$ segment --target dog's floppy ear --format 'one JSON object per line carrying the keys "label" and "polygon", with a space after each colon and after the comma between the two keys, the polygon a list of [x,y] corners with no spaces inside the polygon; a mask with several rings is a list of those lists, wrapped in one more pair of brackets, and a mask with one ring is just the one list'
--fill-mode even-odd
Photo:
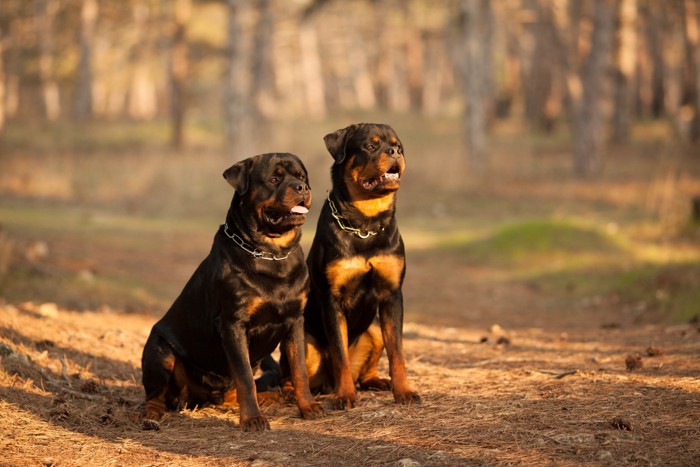
{"label": "dog's floppy ear", "polygon": [[359,125],[354,124],[342,129],[338,130],[325,136],[324,141],[329,152],[335,160],[336,165],[342,163],[346,156],[346,148],[348,140],[350,139]]}
{"label": "dog's floppy ear", "polygon": [[235,164],[224,171],[223,176],[226,180],[235,190],[238,194],[244,194],[247,192],[249,185],[249,174],[252,167],[252,159],[248,158]]}

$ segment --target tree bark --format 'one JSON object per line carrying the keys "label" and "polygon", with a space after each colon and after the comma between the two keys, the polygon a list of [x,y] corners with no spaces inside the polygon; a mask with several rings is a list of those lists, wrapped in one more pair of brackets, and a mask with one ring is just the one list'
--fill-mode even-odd
{"label": "tree bark", "polygon": [[607,73],[612,47],[613,37],[615,0],[595,0],[593,26],[590,49],[581,74],[583,90],[582,96],[583,100],[576,105],[577,111],[574,120],[575,170],[577,175],[584,177],[598,174],[602,169],[604,156],[605,136],[605,117],[603,109],[603,103],[607,97]]}
{"label": "tree bark", "polygon": [[187,105],[187,91],[186,87],[188,75],[188,66],[186,28],[191,12],[191,0],[175,0],[175,4],[170,64],[169,68],[171,100],[170,106],[171,126],[171,145],[175,148],[181,148],[184,143],[184,124]]}
{"label": "tree bark", "polygon": [[301,62],[307,109],[307,113],[313,118],[323,118],[327,114],[325,91],[325,85],[323,73],[322,62],[318,41],[318,33],[313,22],[313,18],[308,17],[303,19],[300,26],[299,37],[301,53]]}
{"label": "tree bark", "polygon": [[152,13],[148,4],[136,3],[133,7],[133,17],[135,33],[133,42],[130,46],[131,50],[130,56],[131,74],[129,87],[127,107],[129,117],[139,120],[147,120],[153,118],[157,112],[157,101],[156,88],[150,68],[150,61],[153,57],[150,47],[144,47],[145,44],[151,45],[148,24]]}
{"label": "tree bark", "polygon": [[39,75],[41,84],[42,110],[45,118],[50,121],[54,121],[58,119],[61,111],[59,90],[53,69],[54,67],[53,53],[54,45],[54,22],[60,3],[56,0],[38,0],[36,4],[37,16],[37,33],[39,41]]}
{"label": "tree bark", "polygon": [[612,122],[613,136],[614,141],[622,143],[628,141],[632,120],[633,101],[634,95],[633,80],[637,65],[637,35],[636,31],[637,15],[637,0],[620,0],[617,54],[616,60],[615,81],[614,110]]}
{"label": "tree bark", "polygon": [[93,42],[95,27],[98,15],[98,5],[97,0],[83,0],[81,12],[80,45],[80,56],[78,65],[75,96],[75,104],[74,115],[77,120],[85,120],[91,118],[93,113],[93,88],[92,51]]}
{"label": "tree bark", "polygon": [[226,59],[224,75],[225,129],[225,139],[231,150],[235,153],[245,153],[250,143],[250,133],[252,129],[252,124],[249,114],[250,103],[249,99],[250,77],[248,38],[244,27],[249,5],[248,0],[228,0],[229,12],[227,36]]}
{"label": "tree bark", "polygon": [[685,120],[682,124],[686,127],[685,131],[687,139],[694,142],[700,140],[700,21],[698,17],[700,13],[700,0],[684,0],[682,6],[684,25],[684,31],[686,62],[684,81],[683,103],[681,118]]}
{"label": "tree bark", "polygon": [[460,6],[460,15],[463,46],[463,56],[459,58],[462,78],[463,95],[466,102],[465,115],[465,130],[468,158],[471,166],[477,173],[484,174],[488,168],[488,160],[486,130],[487,115],[485,105],[485,100],[487,91],[485,70],[487,65],[484,63],[486,56],[482,49],[483,44],[487,41],[488,26],[485,21],[489,16],[490,2],[486,0],[462,0]]}
{"label": "tree bark", "polygon": [[[554,36],[558,51],[559,60],[564,71],[574,144],[574,164],[575,174],[580,177],[588,177],[598,174],[602,169],[604,156],[606,116],[604,112],[603,104],[608,96],[608,69],[612,47],[616,0],[594,0],[590,39],[579,44],[580,11],[574,11],[582,5],[576,0],[572,5],[574,12],[570,22],[567,16],[568,1],[564,0],[555,0],[549,5],[553,7],[554,23]],[[579,72],[574,62],[574,58],[579,48],[584,55],[583,63]],[[566,31],[576,31],[570,36]]]}
{"label": "tree bark", "polygon": [[275,17],[271,0],[255,0],[258,13],[258,20],[253,41],[251,94],[254,105],[255,117],[262,121],[270,119],[277,114],[277,109],[274,68],[272,64],[272,45]]}

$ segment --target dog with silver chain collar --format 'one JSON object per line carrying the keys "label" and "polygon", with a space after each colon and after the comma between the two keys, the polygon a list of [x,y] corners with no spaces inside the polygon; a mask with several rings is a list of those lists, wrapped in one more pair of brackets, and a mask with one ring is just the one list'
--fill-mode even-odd
{"label": "dog with silver chain collar", "polygon": [[300,245],[301,229],[311,204],[311,193],[306,169],[297,156],[286,153],[256,155],[235,164],[222,174],[235,191],[225,222],[216,233],[210,253],[199,266],[167,313],[154,325],[143,351],[142,364],[146,401],[143,428],[157,430],[165,411],[184,406],[227,405],[238,403],[240,410],[240,426],[243,431],[262,431],[271,429],[269,423],[260,410],[253,371],[280,343],[286,354],[297,401],[302,417],[308,420],[324,414],[321,406],[311,397],[305,365],[303,313],[309,289],[308,271]]}
{"label": "dog with silver chain collar", "polygon": [[[396,195],[406,166],[402,144],[392,127],[382,124],[355,124],[324,136],[326,147],[335,160],[332,166],[332,189],[321,211],[314,240],[307,259],[311,281],[311,290],[304,314],[307,370],[312,392],[333,393],[333,406],[337,409],[349,409],[356,405],[356,384],[362,389],[379,390],[393,390],[395,402],[405,404],[420,403],[420,396],[408,385],[402,346],[403,309],[402,286],[405,273],[405,251],[395,216]],[[385,346],[389,360],[390,380],[378,377],[377,364]],[[282,351],[282,376],[289,375],[293,356]]]}

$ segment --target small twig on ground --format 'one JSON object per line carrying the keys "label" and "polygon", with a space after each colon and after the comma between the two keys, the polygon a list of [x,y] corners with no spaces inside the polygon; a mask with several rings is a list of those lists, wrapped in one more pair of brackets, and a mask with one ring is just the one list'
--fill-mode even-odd
{"label": "small twig on ground", "polygon": [[573,369],[575,370],[571,370],[563,372],[555,372],[544,370],[537,370],[541,373],[546,374],[553,375],[555,379],[561,379],[567,376],[574,375],[578,373],[578,369]]}

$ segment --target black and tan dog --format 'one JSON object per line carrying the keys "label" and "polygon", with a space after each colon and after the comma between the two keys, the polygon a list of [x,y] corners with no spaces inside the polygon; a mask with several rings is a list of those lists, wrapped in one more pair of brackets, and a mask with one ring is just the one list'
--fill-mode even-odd
{"label": "black and tan dog", "polygon": [[238,403],[240,407],[240,428],[245,431],[263,431],[271,427],[258,406],[253,370],[280,343],[288,356],[299,409],[304,418],[309,419],[322,414],[321,406],[313,400],[309,390],[304,358],[303,312],[309,288],[308,272],[299,243],[301,228],[311,203],[311,194],[306,169],[298,158],[291,154],[263,154],[239,162],[226,170],[223,176],[236,189],[225,222],[215,235],[212,248],[163,318],[154,325],[143,352],[142,363],[146,401],[144,429],[158,429],[160,420],[166,409],[175,409],[183,404],[196,405]]}
{"label": "black and tan dog", "polygon": [[[387,390],[392,388],[396,403],[410,404],[420,402],[420,396],[408,386],[402,344],[403,310],[402,285],[405,273],[404,245],[395,218],[396,195],[405,167],[402,144],[391,126],[378,124],[356,124],[325,136],[324,140],[327,148],[335,160],[331,170],[333,187],[322,209],[313,243],[307,259],[311,280],[311,291],[305,310],[306,358],[311,390],[323,392],[335,392],[334,407],[341,409],[353,408],[356,400],[355,384],[365,389]],[[377,363],[385,345],[389,361],[391,381],[380,378],[377,373]]]}

